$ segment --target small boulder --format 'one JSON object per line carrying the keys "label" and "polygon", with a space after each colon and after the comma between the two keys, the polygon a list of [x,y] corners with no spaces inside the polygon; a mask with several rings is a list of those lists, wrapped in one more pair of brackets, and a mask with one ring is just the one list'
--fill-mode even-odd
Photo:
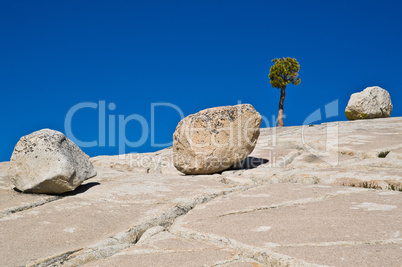
{"label": "small boulder", "polygon": [[241,104],[241,105],[210,108],[188,116],[180,121],[173,136],[173,158],[174,166],[181,172],[185,174],[208,174],[220,172],[243,160],[253,151],[260,133],[261,115],[249,104]]}
{"label": "small boulder", "polygon": [[44,129],[22,137],[16,145],[11,158],[8,175],[17,189],[24,192],[56,194],[74,190],[85,180],[95,176],[96,172],[87,155],[75,144],[60,132],[48,129]]}
{"label": "small boulder", "polygon": [[361,92],[352,94],[345,110],[346,117],[350,120],[366,119],[381,118],[386,118],[391,116],[392,109],[393,107],[391,101],[390,94],[385,90],[377,86],[369,87]]}

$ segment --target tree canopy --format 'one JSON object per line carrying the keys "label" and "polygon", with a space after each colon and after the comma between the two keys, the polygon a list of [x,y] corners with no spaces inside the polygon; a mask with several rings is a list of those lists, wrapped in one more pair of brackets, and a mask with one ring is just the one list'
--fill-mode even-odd
{"label": "tree canopy", "polygon": [[287,84],[291,83],[295,85],[300,84],[300,80],[298,72],[299,72],[300,66],[296,59],[288,57],[286,58],[273,59],[274,64],[275,65],[271,66],[269,76],[272,87],[280,89],[286,88]]}

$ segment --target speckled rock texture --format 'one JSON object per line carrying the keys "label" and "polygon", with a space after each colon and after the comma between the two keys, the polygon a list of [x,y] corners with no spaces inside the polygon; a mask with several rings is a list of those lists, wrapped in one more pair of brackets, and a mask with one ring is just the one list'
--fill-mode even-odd
{"label": "speckled rock texture", "polygon": [[385,90],[377,86],[369,87],[361,92],[352,94],[345,110],[346,117],[350,120],[366,119],[381,118],[386,118],[391,116],[393,106],[392,106],[390,94]]}
{"label": "speckled rock texture", "polygon": [[24,192],[37,193],[46,193],[57,194],[72,191],[78,187],[83,181],[96,175],[96,172],[87,155],[77,146],[63,134],[57,131],[48,129],[44,129],[30,134],[21,138],[15,147],[10,162],[10,167],[8,175],[17,189]]}
{"label": "speckled rock texture", "polygon": [[173,152],[174,166],[181,172],[187,174],[208,174],[220,172],[243,160],[253,151],[258,139],[261,122],[261,115],[249,104],[242,104],[242,105],[218,107],[204,110],[189,116],[180,121],[173,136]]}

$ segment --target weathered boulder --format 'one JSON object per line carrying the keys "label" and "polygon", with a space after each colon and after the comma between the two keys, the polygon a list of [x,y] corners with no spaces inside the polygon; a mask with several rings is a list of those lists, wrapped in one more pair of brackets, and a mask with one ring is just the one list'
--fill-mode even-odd
{"label": "weathered boulder", "polygon": [[180,121],[173,136],[173,162],[175,167],[184,174],[207,174],[219,172],[229,168],[234,164],[240,162],[252,152],[256,144],[260,132],[261,116],[250,104],[240,104],[242,105],[218,107],[203,110],[195,114],[188,116]]}
{"label": "weathered boulder", "polygon": [[383,118],[390,117],[392,110],[392,105],[390,95],[387,91],[377,86],[372,87],[368,87],[361,92],[352,94],[345,110],[346,117],[350,120],[364,119]]}
{"label": "weathered boulder", "polygon": [[39,193],[62,193],[73,190],[80,185],[83,181],[96,175],[96,172],[87,155],[76,145],[63,134],[57,131],[48,129],[44,129],[22,137],[16,145],[11,158],[8,175],[17,189],[24,192]]}

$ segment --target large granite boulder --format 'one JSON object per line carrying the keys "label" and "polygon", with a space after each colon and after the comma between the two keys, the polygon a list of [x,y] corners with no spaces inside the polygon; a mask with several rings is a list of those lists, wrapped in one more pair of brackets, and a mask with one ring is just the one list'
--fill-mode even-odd
{"label": "large granite boulder", "polygon": [[219,172],[229,168],[234,164],[239,162],[246,158],[253,150],[256,144],[259,135],[261,122],[261,115],[249,104],[242,104],[242,105],[218,107],[204,110],[189,116],[180,121],[173,136],[173,158],[174,166],[181,172],[187,174],[207,174]]}
{"label": "large granite boulder", "polygon": [[10,162],[10,168],[7,174],[17,189],[24,192],[39,193],[62,193],[73,190],[80,185],[83,181],[96,175],[96,172],[87,155],[76,145],[63,134],[57,131],[48,129],[44,129],[22,137],[16,145],[13,152]]}
{"label": "large granite boulder", "polygon": [[351,120],[365,119],[382,118],[390,117],[392,110],[392,105],[390,95],[387,91],[377,86],[369,87],[362,91],[358,93],[352,94],[345,110],[345,114],[348,119]]}

